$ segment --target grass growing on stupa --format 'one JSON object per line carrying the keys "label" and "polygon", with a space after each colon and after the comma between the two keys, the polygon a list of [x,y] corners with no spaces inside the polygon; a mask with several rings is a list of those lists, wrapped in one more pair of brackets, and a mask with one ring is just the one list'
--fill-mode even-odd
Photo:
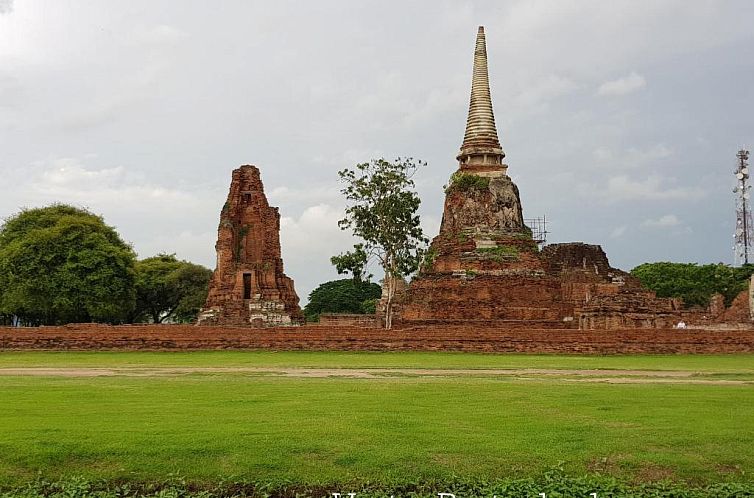
{"label": "grass growing on stupa", "polygon": [[[238,352],[160,353],[0,353],[0,368],[68,368],[66,373],[0,375],[0,484],[11,485],[33,480],[38,474],[54,479],[77,475],[93,479],[146,481],[175,476],[202,483],[231,478],[276,483],[379,482],[415,482],[422,479],[486,479],[537,476],[559,465],[570,475],[602,473],[630,482],[667,479],[706,483],[722,481],[752,481],[754,463],[754,357],[750,355],[702,356],[599,356],[497,355],[441,353],[306,353]],[[291,368],[346,368],[372,371],[369,378],[286,376],[248,370],[257,367]],[[608,383],[568,372],[520,372],[515,375],[472,374],[467,370],[478,369],[606,369],[599,378],[621,380],[630,373],[610,370],[632,370],[632,383]],[[458,375],[380,371],[388,368],[459,369]],[[140,368],[236,367],[240,370],[152,372]],[[88,377],[91,368],[122,368],[105,376]],[[640,370],[657,371],[671,383],[652,383],[653,376]]]}

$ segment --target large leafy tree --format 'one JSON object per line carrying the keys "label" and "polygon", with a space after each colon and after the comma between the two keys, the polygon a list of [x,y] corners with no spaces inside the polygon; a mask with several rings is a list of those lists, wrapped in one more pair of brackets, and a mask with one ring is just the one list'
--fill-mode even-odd
{"label": "large leafy tree", "polygon": [[154,323],[162,323],[166,321],[183,322],[193,321],[206,300],[209,281],[213,272],[205,267],[185,261],[178,260],[174,254],[161,254],[136,262],[136,306],[132,317],[134,321],[150,321]]}
{"label": "large leafy tree", "polygon": [[743,290],[747,288],[749,279],[754,271],[754,265],[745,265],[741,267],[733,267],[723,264],[713,264],[701,265],[690,263],[657,262],[642,264],[631,270],[631,274],[639,279],[643,285],[656,292],[659,297],[667,297],[682,298],[686,306],[706,306],[711,296],[716,293],[723,294],[727,306]]}
{"label": "large leafy tree", "polygon": [[386,300],[385,305],[385,328],[392,328],[393,305],[397,280],[413,273],[419,266],[423,251],[428,241],[423,234],[418,213],[420,198],[414,190],[413,174],[424,162],[398,158],[393,163],[380,158],[356,165],[354,169],[345,169],[339,172],[340,179],[345,186],[341,191],[349,202],[344,218],[338,223],[342,230],[351,229],[355,235],[364,241],[362,250],[370,257],[376,257],[385,273]]}
{"label": "large leafy tree", "polygon": [[6,220],[0,229],[0,314],[17,317],[22,324],[32,325],[98,321],[118,324],[126,320],[134,305],[134,274],[135,254],[131,247],[122,240],[115,229],[105,224],[102,218],[86,210],[63,204],[56,204],[44,208],[26,209]]}
{"label": "large leafy tree", "polygon": [[351,278],[326,282],[320,285],[309,294],[309,301],[303,310],[308,321],[318,321],[320,313],[340,313],[363,314],[374,313],[376,300],[380,299],[381,289],[379,284],[362,281],[356,281]]}

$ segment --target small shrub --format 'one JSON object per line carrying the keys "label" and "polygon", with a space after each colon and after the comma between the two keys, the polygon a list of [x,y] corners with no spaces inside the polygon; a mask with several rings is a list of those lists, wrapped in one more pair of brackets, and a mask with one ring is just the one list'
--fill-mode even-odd
{"label": "small shrub", "polygon": [[424,253],[421,265],[422,270],[427,268],[433,264],[439,254],[437,250],[433,247],[431,247]]}
{"label": "small shrub", "polygon": [[515,246],[501,245],[496,247],[486,248],[480,248],[476,249],[476,252],[498,262],[514,260],[519,260],[519,251]]}
{"label": "small shrub", "polygon": [[451,177],[449,185],[446,187],[445,192],[449,193],[453,191],[459,191],[463,192],[474,191],[481,191],[489,189],[490,180],[491,179],[473,174],[456,171]]}

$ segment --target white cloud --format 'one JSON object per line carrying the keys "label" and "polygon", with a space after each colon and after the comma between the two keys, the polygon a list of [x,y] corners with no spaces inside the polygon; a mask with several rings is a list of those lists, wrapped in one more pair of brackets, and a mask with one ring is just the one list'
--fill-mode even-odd
{"label": "white cloud", "polygon": [[629,148],[626,155],[628,164],[642,165],[653,162],[657,160],[665,159],[671,157],[675,151],[664,144],[660,143],[647,148]]}
{"label": "white cloud", "polygon": [[58,158],[37,164],[41,171],[29,184],[30,189],[36,196],[62,202],[70,202],[87,205],[124,205],[121,203],[133,203],[134,207],[149,207],[150,202],[162,202],[174,204],[187,203],[193,199],[189,193],[153,184],[138,175],[128,175],[123,167],[113,167],[97,169],[89,169],[78,158]]}
{"label": "white cloud", "polygon": [[0,15],[3,14],[7,14],[13,12],[13,0],[0,0]]}
{"label": "white cloud", "polygon": [[312,185],[307,188],[296,188],[285,185],[275,187],[271,189],[267,195],[269,202],[273,205],[299,203],[309,204],[316,203],[326,203],[333,204],[342,199],[337,183],[333,182],[329,184]]}
{"label": "white cloud", "polygon": [[592,151],[592,156],[598,164],[609,167],[625,169],[628,168],[638,168],[651,166],[653,170],[657,170],[659,161],[672,157],[676,153],[673,149],[662,143],[658,143],[644,148],[634,147],[618,151],[617,152],[607,147],[602,146],[597,148]]}
{"label": "white cloud", "polygon": [[621,96],[636,92],[646,87],[646,81],[644,77],[634,72],[632,72],[627,76],[601,84],[596,93],[601,96]]}
{"label": "white cloud", "polygon": [[177,43],[187,37],[187,33],[173,26],[162,24],[153,26],[148,28],[140,27],[134,31],[133,38],[137,43],[141,43],[149,45],[169,45]]}
{"label": "white cloud", "polygon": [[568,78],[554,74],[550,74],[529,85],[514,98],[514,102],[521,107],[530,108],[537,110],[544,110],[549,102],[554,99],[572,92],[579,87],[575,82]]}
{"label": "white cloud", "polygon": [[614,157],[613,153],[609,148],[605,147],[598,147],[597,149],[593,150],[592,155],[597,162],[605,162],[612,161]]}
{"label": "white cloud", "polygon": [[627,229],[625,225],[614,228],[611,232],[610,235],[611,238],[619,238],[624,235]]}
{"label": "white cloud", "polygon": [[675,214],[668,214],[656,219],[648,219],[642,222],[640,226],[647,228],[666,228],[679,226],[681,222]]}
{"label": "white cloud", "polygon": [[698,187],[669,187],[665,185],[669,181],[658,175],[650,175],[644,180],[637,180],[625,175],[609,178],[606,188],[602,191],[601,195],[612,201],[647,200],[693,200],[702,198],[706,196],[706,192],[702,189]]}

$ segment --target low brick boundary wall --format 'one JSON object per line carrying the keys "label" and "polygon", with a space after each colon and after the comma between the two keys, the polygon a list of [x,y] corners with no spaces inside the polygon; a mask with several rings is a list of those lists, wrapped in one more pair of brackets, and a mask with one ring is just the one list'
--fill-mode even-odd
{"label": "low brick boundary wall", "polygon": [[337,327],[311,326],[265,329],[226,327],[200,327],[177,325],[110,326],[85,324],[56,327],[22,328],[0,327],[0,350],[211,350],[234,349],[376,351],[452,351],[597,354],[646,353],[729,353],[754,352],[754,331],[731,330],[669,329],[587,330],[565,329],[515,329],[448,326],[417,327],[389,331],[359,327]]}

